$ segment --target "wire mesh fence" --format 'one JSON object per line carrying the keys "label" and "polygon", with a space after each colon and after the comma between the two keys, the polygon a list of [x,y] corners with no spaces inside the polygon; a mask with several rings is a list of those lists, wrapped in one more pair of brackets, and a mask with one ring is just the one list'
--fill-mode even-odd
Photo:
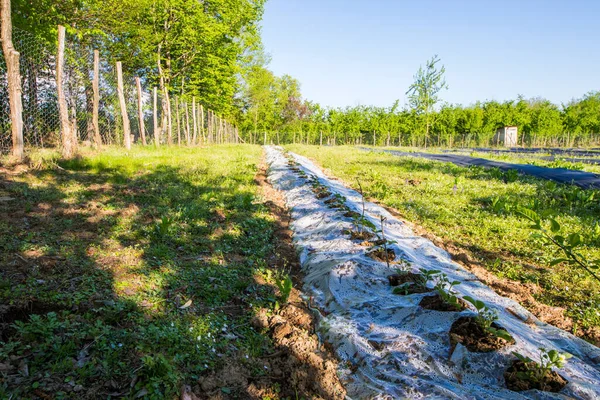
{"label": "wire mesh fence", "polygon": [[[145,80],[125,73],[123,77],[123,93],[128,121],[124,120],[119,99],[116,64],[98,56],[97,107],[94,103],[95,54],[74,35],[67,34],[64,59],[63,87],[70,126],[78,143],[86,145],[97,143],[96,132],[103,144],[120,144],[124,142],[125,123],[127,122],[133,143],[195,145],[200,144],[239,142],[238,129],[204,107],[190,96],[169,96],[163,91],[147,87]],[[63,127],[60,120],[57,78],[57,47],[50,44],[26,31],[13,28],[13,45],[20,54],[20,69],[23,107],[23,137],[26,148],[61,147]],[[0,48],[0,153],[9,153],[12,147],[11,123],[6,64]],[[95,109],[97,113],[97,129],[95,125]]]}

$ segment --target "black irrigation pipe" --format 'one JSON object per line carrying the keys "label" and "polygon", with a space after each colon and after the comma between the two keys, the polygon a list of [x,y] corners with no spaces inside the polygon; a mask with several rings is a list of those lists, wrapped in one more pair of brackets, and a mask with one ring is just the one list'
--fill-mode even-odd
{"label": "black irrigation pipe", "polygon": [[[600,157],[600,149],[596,148],[588,149],[564,148],[528,148],[512,147],[510,148],[505,148],[501,149],[495,148],[459,148],[455,151],[484,152],[497,153],[497,154],[504,153],[529,154],[544,153],[548,153],[553,155],[562,154],[570,156],[589,157]],[[455,150],[443,150],[446,151],[453,151]]]}
{"label": "black irrigation pipe", "polygon": [[543,179],[555,181],[560,183],[576,185],[584,189],[600,189],[600,175],[595,174],[583,171],[571,170],[564,168],[551,168],[522,164],[514,164],[495,161],[482,158],[449,154],[436,154],[420,152],[408,152],[393,150],[374,149],[361,147],[361,150],[385,152],[398,156],[423,158],[437,161],[448,162],[464,167],[473,166],[480,166],[486,168],[497,168],[503,171],[515,170],[522,174],[528,175]]}
{"label": "black irrigation pipe", "polygon": [[[530,157],[541,160],[551,161],[555,161],[557,160],[575,163],[580,163],[594,165],[600,165],[600,158],[579,158],[565,157],[553,155],[549,156],[540,156],[533,152],[523,152],[506,150],[490,149],[453,149],[451,150],[442,150],[442,152],[447,153],[472,152],[493,153],[497,155],[507,154],[511,154],[517,157]],[[600,156],[600,153],[597,154]]]}

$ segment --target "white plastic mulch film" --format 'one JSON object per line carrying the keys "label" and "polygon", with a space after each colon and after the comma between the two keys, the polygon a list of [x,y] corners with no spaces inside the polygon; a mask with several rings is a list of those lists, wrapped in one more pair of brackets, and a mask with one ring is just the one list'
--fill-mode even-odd
{"label": "white plastic mulch film", "polygon": [[[450,255],[426,239],[415,235],[412,230],[378,205],[366,202],[366,218],[379,227],[381,214],[388,219],[385,225],[387,238],[397,242],[390,246],[398,257],[411,262],[411,269],[441,270],[452,280],[461,281],[456,288],[459,298],[468,295],[483,301],[499,315],[498,323],[512,335],[516,343],[497,351],[486,353],[472,353],[459,343],[451,353],[449,334],[450,326],[461,316],[473,315],[473,311],[445,312],[423,309],[418,304],[426,294],[394,295],[387,279],[398,267],[375,261],[366,255],[368,249],[341,232],[352,227],[352,221],[339,210],[330,208],[315,196],[308,181],[292,171],[281,147],[266,147],[270,182],[283,193],[291,212],[294,243],[300,254],[301,263],[305,273],[304,290],[312,299],[312,305],[320,311],[319,331],[322,338],[331,343],[342,360],[340,375],[351,399],[425,398],[456,399],[600,399],[600,349],[564,331],[540,321],[514,301],[500,296],[450,259]],[[503,375],[515,358],[514,351],[538,361],[540,347],[569,353],[573,356],[559,373],[570,382],[560,393],[536,391],[516,392],[506,388]],[[325,176],[322,171],[305,157],[289,153],[309,177],[313,175],[334,194],[338,193],[346,198],[346,206],[357,212],[362,212],[361,194]]]}

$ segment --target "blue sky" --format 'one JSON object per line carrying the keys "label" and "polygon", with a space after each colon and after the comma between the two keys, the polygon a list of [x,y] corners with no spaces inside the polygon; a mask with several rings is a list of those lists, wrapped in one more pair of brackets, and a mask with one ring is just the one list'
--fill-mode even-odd
{"label": "blue sky", "polygon": [[389,106],[398,98],[403,105],[406,100],[405,93],[420,65],[437,53],[446,67],[449,90],[442,93],[442,99],[452,103],[471,104],[478,100],[498,100],[515,99],[519,93],[528,98],[540,96],[559,104],[581,96],[590,90],[600,90],[600,0],[527,0],[515,1],[478,0],[268,0],[262,25],[263,40],[266,52],[271,56],[270,68],[278,75],[289,74],[301,82],[303,96],[327,106],[366,105]]}

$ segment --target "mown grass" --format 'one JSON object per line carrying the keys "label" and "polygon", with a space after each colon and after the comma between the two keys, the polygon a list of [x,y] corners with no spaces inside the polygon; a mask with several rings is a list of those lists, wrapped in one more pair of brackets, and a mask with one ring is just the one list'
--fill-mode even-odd
{"label": "mown grass", "polygon": [[268,338],[250,327],[249,322],[258,307],[272,307],[275,297],[266,261],[272,249],[274,220],[261,200],[254,179],[261,154],[259,146],[218,146],[202,149],[134,149],[130,152],[115,148],[70,161],[16,175],[0,173],[0,197],[11,198],[0,202],[0,298],[4,322],[0,345],[0,398],[100,398],[115,397],[174,398],[183,383],[194,384],[202,374],[219,369],[226,358],[240,358],[257,377],[266,373],[255,358],[271,350]]}
{"label": "mown grass", "polygon": [[598,343],[598,328],[600,324],[600,285],[583,270],[562,264],[550,267],[549,263],[561,253],[534,237],[528,223],[515,210],[518,205],[555,217],[565,232],[581,232],[583,240],[587,245],[581,250],[584,255],[600,258],[600,193],[589,199],[591,192],[567,185],[562,185],[529,177],[503,173],[498,170],[476,167],[466,168],[447,163],[366,151],[350,147],[324,147],[293,145],[287,149],[309,157],[351,186],[356,187],[356,178],[360,179],[366,194],[400,211],[406,219],[418,224],[446,241],[471,251],[497,276],[537,285],[542,289],[533,295],[544,304],[566,307],[566,314],[575,320],[574,333]]}

